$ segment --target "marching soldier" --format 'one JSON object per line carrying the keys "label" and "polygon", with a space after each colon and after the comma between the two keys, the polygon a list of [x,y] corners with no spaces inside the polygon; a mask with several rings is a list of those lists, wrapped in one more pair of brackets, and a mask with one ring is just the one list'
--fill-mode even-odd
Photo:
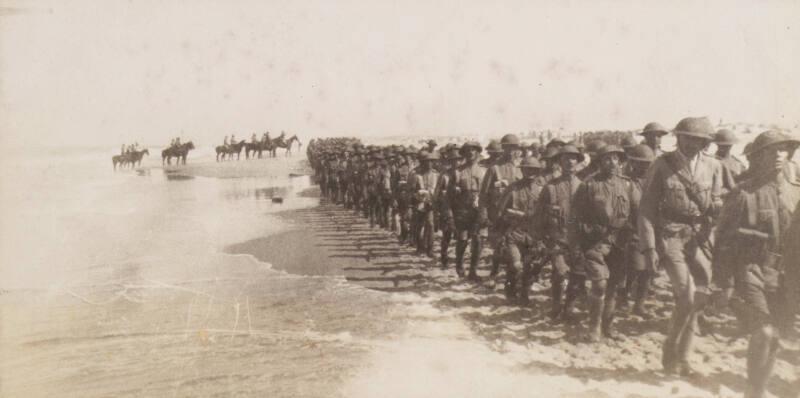
{"label": "marching soldier", "polygon": [[589,342],[598,342],[602,335],[609,338],[614,338],[612,324],[616,308],[616,296],[619,283],[624,279],[626,251],[634,223],[631,208],[633,200],[633,185],[630,179],[622,174],[625,154],[623,148],[613,145],[600,148],[596,154],[597,172],[590,176],[578,189],[575,195],[574,211],[579,228],[579,235],[585,258],[585,272],[591,283],[589,298],[589,329],[587,335]]}
{"label": "marching soldier", "polygon": [[723,195],[733,190],[736,185],[736,178],[746,170],[745,164],[731,154],[731,148],[737,141],[735,135],[732,131],[725,129],[721,129],[714,135],[714,142],[717,148],[715,156],[719,160],[723,167],[724,176],[723,183]]}
{"label": "marching soldier", "polygon": [[585,166],[576,173],[577,177],[583,181],[598,171],[600,167],[599,154],[607,145],[605,141],[601,140],[595,140],[589,142],[586,146],[586,152],[589,156],[589,164]]}
{"label": "marching soldier", "polygon": [[478,158],[482,148],[480,144],[470,140],[461,146],[461,154],[464,158],[464,164],[458,167],[453,174],[453,180],[448,185],[449,208],[452,210],[454,225],[456,229],[456,270],[459,276],[464,276],[464,256],[468,244],[471,250],[470,268],[468,278],[473,281],[478,281],[477,268],[481,252],[481,243],[479,233],[486,220],[482,220],[479,205],[480,190],[485,171],[478,164]]}
{"label": "marching soldier", "polygon": [[392,175],[393,183],[393,191],[395,195],[395,201],[400,223],[400,228],[399,241],[402,243],[414,244],[413,235],[411,231],[411,219],[413,215],[411,204],[414,179],[414,169],[410,157],[416,155],[405,148],[400,148],[399,165],[395,169]]}
{"label": "marching soldier", "polygon": [[624,136],[621,141],[620,144],[625,151],[626,155],[630,156],[632,149],[638,145],[639,145],[637,141],[634,137],[630,136]]}
{"label": "marching soldier", "polygon": [[460,165],[459,162],[461,158],[460,152],[458,148],[453,146],[446,152],[444,169],[440,175],[434,196],[434,202],[438,213],[440,230],[442,230],[442,236],[440,242],[440,253],[442,268],[447,269],[449,261],[448,252],[450,243],[456,231],[454,218],[452,208],[450,207],[449,192],[452,181],[455,181],[455,172]]}
{"label": "marching soldier", "polygon": [[644,143],[652,149],[656,157],[660,156],[663,153],[660,148],[661,144],[661,138],[669,133],[665,128],[658,123],[652,122],[646,125],[643,130],[640,134],[644,137]]}
{"label": "marching soldier", "polygon": [[413,203],[415,220],[413,224],[415,229],[417,252],[426,254],[428,257],[433,258],[434,216],[435,218],[434,205],[434,194],[436,191],[439,178],[439,174],[433,167],[433,163],[439,160],[439,156],[438,152],[427,153],[421,160],[421,164],[415,177],[414,189],[416,196]]}
{"label": "marching soldier", "polygon": [[558,158],[559,148],[557,147],[551,147],[546,149],[544,154],[542,155],[541,159],[544,163],[543,178],[548,181],[558,178],[561,174],[561,168],[557,159]]}
{"label": "marching soldier", "polygon": [[726,201],[720,218],[718,230],[718,243],[736,253],[727,264],[715,263],[715,281],[725,288],[730,281],[729,275],[733,277],[735,294],[731,304],[744,328],[751,335],[747,352],[747,371],[748,387],[745,397],[764,397],[779,345],[779,333],[775,328],[780,322],[783,259],[781,255],[788,246],[796,246],[797,241],[787,241],[792,214],[800,200],[800,185],[780,178],[789,157],[800,142],[776,131],[767,131],[758,136],[749,150],[752,173],[749,179],[742,182]]}
{"label": "marching soldier", "polygon": [[[722,180],[722,167],[718,161],[702,152],[713,138],[714,130],[709,119],[688,117],[680,121],[674,130],[677,140],[677,150],[657,158],[647,172],[640,207],[639,222],[640,248],[645,256],[648,269],[655,270],[660,260],[670,279],[676,303],[669,332],[663,347],[662,363],[666,372],[685,376],[694,373],[687,359],[691,351],[697,316],[707,302],[711,273],[710,259],[711,255],[710,236],[713,221],[721,206]],[[661,133],[656,129],[651,129],[653,135]]]}
{"label": "marching soldier", "polygon": [[496,277],[501,261],[501,237],[498,231],[504,228],[499,223],[497,205],[502,194],[510,185],[523,177],[518,167],[522,157],[522,152],[519,139],[515,134],[509,134],[502,137],[500,142],[503,152],[502,156],[489,166],[482,181],[480,203],[481,219],[488,220],[489,228],[488,241],[493,251],[492,260],[491,278]]}
{"label": "marching soldier", "polygon": [[[634,229],[627,250],[627,267],[624,286],[620,292],[620,300],[621,308],[628,308],[628,299],[634,287],[633,296],[634,302],[633,313],[647,319],[651,317],[643,305],[650,289],[650,284],[653,274],[645,267],[645,259],[639,248],[639,239],[638,230]],[[627,153],[628,165],[627,171],[633,185],[633,195],[631,199],[631,212],[634,220],[638,220],[638,212],[646,171],[655,159],[652,149],[648,145],[640,144],[635,146]]]}
{"label": "marching soldier", "polygon": [[392,212],[392,199],[391,174],[388,161],[379,151],[379,155],[376,157],[378,165],[373,181],[377,196],[377,203],[376,210],[377,222],[379,226],[387,230],[391,228],[390,220]]}
{"label": "marching soldier", "polygon": [[[574,320],[573,308],[578,292],[584,288],[585,280],[585,273],[582,267],[582,254],[578,242],[578,231],[573,210],[574,195],[582,182],[574,175],[576,165],[584,160],[584,155],[573,145],[564,145],[560,150],[556,158],[560,165],[561,175],[549,181],[541,194],[536,213],[536,229],[544,234],[545,241],[553,268],[551,275],[552,308],[549,316],[554,319]],[[564,299],[564,281],[568,281],[565,302]]]}
{"label": "marching soldier", "polygon": [[506,250],[506,272],[505,293],[508,300],[513,301],[518,297],[521,304],[526,304],[530,301],[528,296],[533,277],[532,261],[541,258],[541,252],[543,248],[534,227],[534,222],[535,209],[545,182],[539,175],[543,168],[540,162],[535,157],[529,157],[522,162],[519,167],[524,178],[512,183],[500,199],[497,206],[499,223],[503,228],[497,232],[502,234],[502,245]]}
{"label": "marching soldier", "polygon": [[479,165],[487,169],[493,166],[501,157],[503,153],[503,149],[500,142],[493,139],[487,144],[486,151],[488,155],[488,158],[480,160]]}

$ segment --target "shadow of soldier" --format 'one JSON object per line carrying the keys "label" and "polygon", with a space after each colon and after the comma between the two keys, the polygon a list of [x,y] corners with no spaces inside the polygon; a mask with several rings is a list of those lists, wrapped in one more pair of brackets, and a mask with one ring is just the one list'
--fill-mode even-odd
{"label": "shadow of soldier", "polygon": [[[649,300],[654,316],[649,319],[621,312],[614,323],[621,340],[608,339],[596,344],[587,344],[583,334],[585,330],[580,318],[575,322],[556,322],[547,317],[550,307],[549,288],[549,267],[545,267],[539,279],[532,287],[529,305],[522,306],[509,304],[502,292],[502,271],[496,285],[470,283],[458,277],[452,267],[442,270],[438,261],[418,254],[414,248],[399,243],[395,233],[369,226],[368,221],[354,211],[324,202],[315,208],[288,211],[283,216],[309,226],[331,258],[345,259],[349,262],[342,269],[348,281],[377,291],[415,295],[447,315],[454,315],[465,321],[472,331],[494,349],[503,352],[513,346],[540,354],[542,359],[531,359],[521,362],[520,369],[551,374],[566,374],[584,380],[603,380],[610,379],[659,385],[675,379],[661,372],[661,348],[674,305],[666,275],[656,278]],[[693,386],[718,394],[722,386],[743,392],[746,385],[744,362],[745,346],[743,341],[733,347],[725,338],[733,336],[735,326],[729,322],[715,326],[715,336],[697,336],[701,364],[697,367],[702,376],[685,379]],[[786,396],[797,388],[782,374],[775,374],[769,389],[780,396]],[[782,351],[778,358],[785,364],[800,365],[796,351]],[[490,267],[491,249],[482,251],[481,275],[487,275]],[[584,314],[585,297],[580,297],[578,304],[579,313]],[[437,234],[434,242],[437,254],[442,234]],[[453,241],[447,254],[453,259],[455,246]],[[464,259],[470,256],[468,248]],[[554,364],[551,357],[559,358]]]}

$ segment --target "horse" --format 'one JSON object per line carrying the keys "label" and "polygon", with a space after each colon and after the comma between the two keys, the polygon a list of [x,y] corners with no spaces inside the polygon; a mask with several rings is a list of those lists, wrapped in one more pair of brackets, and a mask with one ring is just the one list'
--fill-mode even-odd
{"label": "horse", "polygon": [[162,151],[162,166],[166,162],[167,165],[171,165],[171,158],[173,157],[177,158],[177,164],[186,164],[186,158],[189,150],[196,149],[191,141],[179,145],[167,148]]}
{"label": "horse", "polygon": [[141,165],[141,162],[144,155],[149,155],[148,149],[144,149],[140,151],[133,151],[120,155],[116,155],[112,157],[112,161],[115,171],[118,164],[122,168],[129,164],[133,168]]}
{"label": "horse", "polygon": [[257,152],[258,154],[258,159],[262,158],[263,151],[269,151],[271,146],[270,142],[262,139],[262,140],[255,143],[245,143],[245,149],[246,159],[250,159],[250,155],[252,152],[254,159]]}
{"label": "horse", "polygon": [[130,156],[128,160],[132,168],[141,166],[141,162],[143,158],[144,155],[149,155],[149,153],[148,149],[144,149],[140,151],[133,151],[129,154]]}
{"label": "horse", "polygon": [[296,141],[301,149],[302,145],[299,139],[296,135],[292,135],[288,140],[284,140],[280,138],[274,140],[273,145],[271,149],[272,157],[275,157],[276,155],[277,148],[286,148],[285,156],[289,156],[291,153],[291,147],[293,142]]}
{"label": "horse", "polygon": [[243,140],[237,143],[233,143],[227,146],[223,145],[218,146],[215,148],[216,154],[216,161],[219,162],[221,157],[224,161],[226,154],[230,160],[233,154],[237,154],[237,160],[239,160],[242,148],[246,145],[246,141]]}

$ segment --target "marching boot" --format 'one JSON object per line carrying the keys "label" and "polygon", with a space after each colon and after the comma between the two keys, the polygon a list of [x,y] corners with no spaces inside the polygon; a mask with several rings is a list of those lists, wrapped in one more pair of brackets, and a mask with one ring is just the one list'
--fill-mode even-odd
{"label": "marching boot", "polygon": [[464,256],[466,248],[467,242],[458,240],[456,243],[456,271],[459,277],[464,277],[465,274],[463,265],[464,261]]}
{"label": "marching boot", "polygon": [[614,331],[613,326],[613,321],[615,316],[616,306],[616,301],[614,297],[607,297],[603,308],[602,319],[602,333],[604,337],[614,340],[619,340],[620,336]]}
{"label": "marching boot", "polygon": [[746,398],[761,398],[765,396],[768,383],[770,377],[773,369],[779,344],[776,330],[771,325],[766,325],[752,335],[748,344],[747,359],[747,366],[748,386],[745,395]]}
{"label": "marching boot", "polygon": [[451,239],[450,232],[446,231],[443,231],[442,238],[440,244],[440,256],[442,265],[442,269],[446,269],[448,267],[449,259],[449,253],[448,255],[450,241]]}
{"label": "marching boot", "polygon": [[641,272],[637,279],[638,279],[638,285],[635,294],[635,302],[633,310],[633,313],[641,317],[646,320],[652,318],[653,314],[646,310],[644,303],[650,288],[650,284],[651,278],[649,274],[645,272]]}
{"label": "marching boot", "polygon": [[477,267],[480,260],[481,249],[480,238],[472,237],[471,240],[471,249],[470,268],[469,272],[468,279],[473,282],[480,282],[480,278],[477,274]]}
{"label": "marching boot", "polygon": [[624,286],[618,291],[618,297],[617,308],[622,312],[626,313],[630,311],[629,294],[630,289],[632,284],[633,276],[629,275],[626,279]]}
{"label": "marching boot", "polygon": [[504,285],[504,292],[507,300],[511,303],[516,302],[517,296],[517,278],[518,276],[516,270],[509,267],[506,271],[506,279]]}
{"label": "marching boot", "polygon": [[562,310],[563,283],[564,281],[556,280],[552,281],[551,291],[552,307],[549,313],[550,318],[557,319],[560,314]]}
{"label": "marching boot", "polygon": [[529,265],[523,267],[522,275],[520,279],[519,300],[521,305],[526,305],[530,303],[529,295],[532,282],[531,270]]}
{"label": "marching boot", "polygon": [[567,287],[566,298],[563,310],[561,315],[561,319],[566,322],[573,322],[577,321],[577,316],[574,312],[575,301],[576,301],[579,288],[574,282],[570,280]]}
{"label": "marching boot", "polygon": [[[498,275],[500,266],[500,261],[499,257],[500,257],[496,251],[492,256],[492,267],[490,273],[490,278],[494,278]],[[496,250],[499,251],[499,248]]]}
{"label": "marching boot", "polygon": [[601,337],[601,319],[603,308],[603,296],[599,296],[589,295],[589,316],[588,329],[586,335],[586,339],[590,342],[595,343],[600,341]]}

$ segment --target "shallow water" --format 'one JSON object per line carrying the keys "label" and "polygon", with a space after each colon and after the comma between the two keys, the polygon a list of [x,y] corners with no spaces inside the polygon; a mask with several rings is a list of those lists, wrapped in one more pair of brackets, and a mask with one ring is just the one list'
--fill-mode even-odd
{"label": "shallow water", "polygon": [[[348,284],[340,277],[301,277],[280,272],[248,255],[225,254],[225,246],[278,232],[284,228],[273,212],[314,205],[316,199],[296,195],[310,184],[307,177],[290,178],[286,175],[229,179],[178,176],[155,168],[144,171],[113,173],[104,151],[44,155],[34,159],[6,158],[2,164],[2,223],[0,227],[0,322],[0,396],[195,396],[232,395],[255,396],[336,396],[378,340],[398,330],[391,305],[383,295]],[[283,203],[272,203],[275,196],[284,197]],[[144,164],[157,164],[152,158]]]}

